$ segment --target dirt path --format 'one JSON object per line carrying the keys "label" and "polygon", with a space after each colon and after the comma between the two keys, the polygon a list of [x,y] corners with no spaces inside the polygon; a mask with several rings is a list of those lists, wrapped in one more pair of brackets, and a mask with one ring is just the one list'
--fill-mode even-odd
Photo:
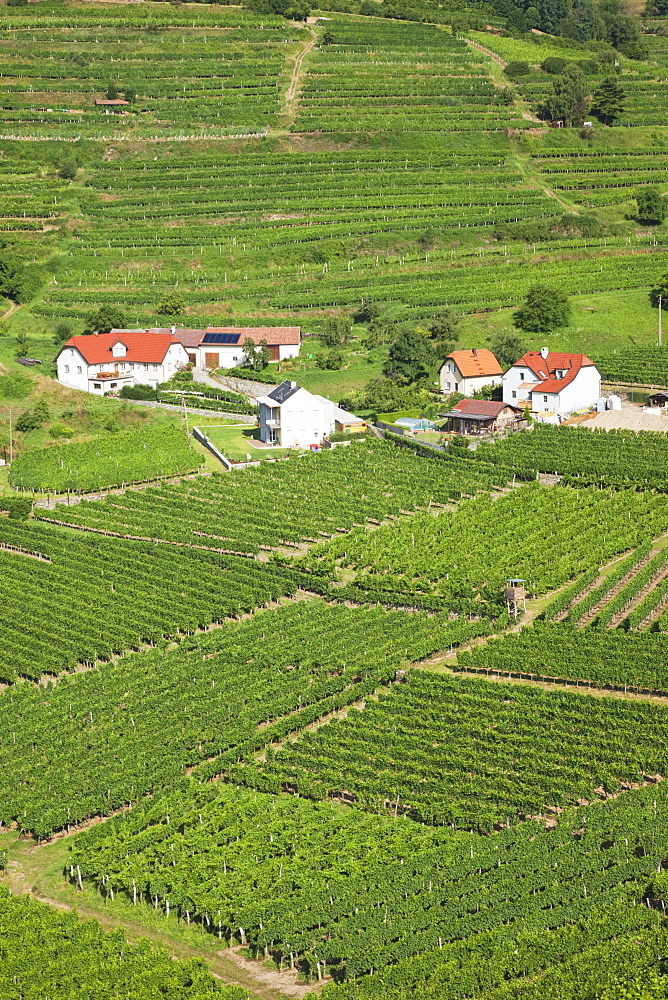
{"label": "dirt path", "polygon": [[285,97],[285,103],[283,111],[283,115],[288,117],[291,126],[297,115],[298,98],[303,80],[302,68],[304,59],[314,46],[318,40],[318,35],[309,25],[305,26],[311,37],[304,45],[296,57],[288,88]]}

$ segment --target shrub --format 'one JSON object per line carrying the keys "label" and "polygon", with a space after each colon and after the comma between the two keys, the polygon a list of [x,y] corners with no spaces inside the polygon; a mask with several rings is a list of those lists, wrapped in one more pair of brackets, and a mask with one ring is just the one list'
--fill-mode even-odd
{"label": "shrub", "polygon": [[73,429],[61,423],[57,422],[49,428],[49,435],[53,438],[71,438],[75,433]]}
{"label": "shrub", "polygon": [[525,61],[511,61],[504,69],[504,73],[511,79],[513,79],[529,75],[531,71],[529,63]]}
{"label": "shrub", "polygon": [[149,385],[138,384],[133,386],[124,386],[120,393],[120,398],[140,400],[157,400],[157,392],[155,388]]}

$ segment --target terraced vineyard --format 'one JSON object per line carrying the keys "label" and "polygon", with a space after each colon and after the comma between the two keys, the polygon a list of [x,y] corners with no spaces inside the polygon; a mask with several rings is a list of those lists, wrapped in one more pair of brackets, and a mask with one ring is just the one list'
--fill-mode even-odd
{"label": "terraced vineyard", "polygon": [[[137,137],[184,133],[221,134],[244,131],[260,132],[275,123],[279,108],[280,86],[288,55],[298,48],[299,31],[290,27],[283,18],[264,16],[261,22],[243,10],[203,9],[195,14],[134,9],[130,17],[125,6],[109,4],[101,17],[96,8],[77,5],[63,13],[53,10],[45,17],[29,8],[16,7],[4,17],[0,52],[5,71],[3,75],[4,106],[0,116],[0,126],[7,136],[36,135],[52,139],[54,131],[66,138],[107,138],[131,132]],[[123,114],[107,114],[93,103],[104,96],[111,81],[123,92],[128,88],[137,96]]]}
{"label": "terraced vineyard", "polygon": [[504,105],[500,91],[492,83],[481,56],[440,28],[388,22],[333,19],[328,25],[333,41],[311,55],[294,128],[300,132],[318,131],[345,133],[362,131],[387,132],[498,131],[506,127],[529,127],[515,108]]}

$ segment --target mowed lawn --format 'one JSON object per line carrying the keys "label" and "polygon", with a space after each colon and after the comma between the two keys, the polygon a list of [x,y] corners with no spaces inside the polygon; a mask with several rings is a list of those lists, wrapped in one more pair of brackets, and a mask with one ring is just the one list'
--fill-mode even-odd
{"label": "mowed lawn", "polygon": [[200,428],[209,438],[212,442],[230,461],[237,462],[254,461],[281,458],[287,454],[290,449],[263,446],[259,441],[259,430],[256,424],[228,426],[199,424]]}
{"label": "mowed lawn", "polygon": [[[657,310],[651,307],[649,301],[649,289],[635,289],[571,297],[572,314],[569,326],[546,334],[525,334],[525,338],[531,348],[536,349],[546,345],[552,350],[591,354],[595,355],[634,346],[651,346],[657,342]],[[485,313],[475,313],[462,317],[460,347],[483,346],[486,340],[502,332],[515,331],[512,321],[513,309],[503,309]]]}

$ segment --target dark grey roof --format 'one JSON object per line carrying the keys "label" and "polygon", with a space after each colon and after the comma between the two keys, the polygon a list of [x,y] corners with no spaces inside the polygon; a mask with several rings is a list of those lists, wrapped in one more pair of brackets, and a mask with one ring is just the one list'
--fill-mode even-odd
{"label": "dark grey roof", "polygon": [[300,387],[296,383],[286,380],[280,384],[268,394],[269,398],[280,404],[284,403],[288,399],[298,391]]}

